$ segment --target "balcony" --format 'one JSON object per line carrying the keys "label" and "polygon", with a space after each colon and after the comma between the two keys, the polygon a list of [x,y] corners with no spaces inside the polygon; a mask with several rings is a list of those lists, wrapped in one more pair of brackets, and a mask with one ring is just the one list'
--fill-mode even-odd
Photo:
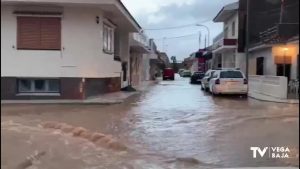
{"label": "balcony", "polygon": [[150,43],[148,39],[145,34],[141,33],[131,33],[129,37],[130,41],[130,49],[132,52],[143,53],[149,53],[150,51]]}
{"label": "balcony", "polygon": [[233,39],[227,38],[225,37],[223,32],[222,32],[213,39],[213,53],[220,53],[230,50],[236,49],[237,47],[237,39]]}

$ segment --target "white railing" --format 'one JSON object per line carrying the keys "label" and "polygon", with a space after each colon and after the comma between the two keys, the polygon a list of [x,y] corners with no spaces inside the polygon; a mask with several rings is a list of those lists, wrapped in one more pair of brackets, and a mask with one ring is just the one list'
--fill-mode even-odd
{"label": "white railing", "polygon": [[215,43],[222,39],[224,39],[224,32],[219,33],[213,40],[213,43]]}
{"label": "white railing", "polygon": [[136,41],[136,42],[141,44],[146,47],[149,48],[150,44],[149,45],[149,41],[146,35],[142,33],[132,33],[131,36],[132,40]]}
{"label": "white railing", "polygon": [[222,32],[218,34],[213,40],[213,44],[212,48],[213,50],[217,49],[222,46],[223,46],[224,32]]}
{"label": "white railing", "polygon": [[287,89],[288,87],[287,82],[287,78],[283,76],[264,76],[250,75],[249,78],[249,92],[252,93],[257,93],[273,97],[281,99],[287,99]]}

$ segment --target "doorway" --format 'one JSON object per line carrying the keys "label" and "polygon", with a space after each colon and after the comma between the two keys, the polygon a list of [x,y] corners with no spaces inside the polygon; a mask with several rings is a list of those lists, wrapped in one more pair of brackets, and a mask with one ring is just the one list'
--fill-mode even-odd
{"label": "doorway", "polygon": [[291,64],[277,64],[277,76],[285,76],[288,78],[288,82],[290,80],[291,68]]}
{"label": "doorway", "polygon": [[264,75],[264,57],[258,57],[256,60],[256,75]]}

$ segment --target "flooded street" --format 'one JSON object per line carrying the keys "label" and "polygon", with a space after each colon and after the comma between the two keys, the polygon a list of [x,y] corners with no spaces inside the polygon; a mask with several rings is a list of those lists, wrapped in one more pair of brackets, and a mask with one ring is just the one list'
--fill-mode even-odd
{"label": "flooded street", "polygon": [[[205,92],[201,91],[199,85],[191,85],[188,78],[176,77],[176,81],[161,81],[138,96],[134,96],[122,104],[106,106],[88,105],[2,105],[1,118],[1,168],[8,169],[16,167],[36,152],[44,152],[44,155],[33,160],[29,168],[44,169],[59,169],[64,168],[83,169],[183,169],[236,167],[275,166],[298,166],[299,160],[299,110],[297,105],[263,102],[248,98],[222,96],[214,97]],[[82,127],[91,133],[98,132],[115,141],[117,145],[122,145],[126,149],[118,149],[119,146],[106,146],[113,141],[102,142],[100,143],[76,134],[64,131],[61,127],[45,127],[41,124],[50,121],[57,124],[61,123],[70,125],[74,128]],[[273,147],[287,147],[291,150],[289,159],[253,158],[249,147]]]}

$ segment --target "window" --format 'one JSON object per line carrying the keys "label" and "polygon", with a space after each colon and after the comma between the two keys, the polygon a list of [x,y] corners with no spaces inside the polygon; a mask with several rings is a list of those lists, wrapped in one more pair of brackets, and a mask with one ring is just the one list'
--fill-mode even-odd
{"label": "window", "polygon": [[232,25],[232,36],[235,36],[235,30],[236,32],[235,26],[235,22],[233,22]]}
{"label": "window", "polygon": [[60,91],[60,81],[57,79],[19,79],[18,82],[18,92],[21,93],[59,93]]}
{"label": "window", "polygon": [[220,75],[220,78],[244,78],[242,73],[239,71],[222,71]]}
{"label": "window", "polygon": [[104,24],[103,29],[103,51],[107,53],[113,53],[114,35],[114,29],[106,24]]}
{"label": "window", "polygon": [[228,28],[227,26],[224,30],[224,37],[225,39],[228,38]]}
{"label": "window", "polygon": [[17,16],[17,49],[39,50],[60,50],[61,48],[61,19],[56,17],[23,17],[19,16],[18,18]]}

